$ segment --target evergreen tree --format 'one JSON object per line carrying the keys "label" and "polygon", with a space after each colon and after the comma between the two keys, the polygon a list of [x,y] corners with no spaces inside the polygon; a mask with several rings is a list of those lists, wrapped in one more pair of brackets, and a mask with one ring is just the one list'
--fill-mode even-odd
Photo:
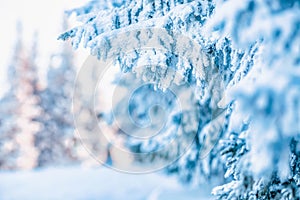
{"label": "evergreen tree", "polygon": [[[156,88],[165,91],[162,106],[166,106],[167,110],[176,111],[176,104],[169,100],[173,96],[166,91],[176,84],[177,96],[184,94],[179,87],[186,87],[177,80],[185,82],[193,91],[192,96],[184,103],[191,106],[169,114],[172,120],[166,122],[163,132],[168,134],[165,138],[157,137],[145,142],[128,140],[130,148],[142,153],[157,149],[161,143],[171,141],[168,132],[184,136],[171,148],[166,151],[157,151],[163,155],[147,154],[164,158],[173,153],[177,156],[191,134],[195,137],[191,147],[185,155],[168,167],[167,171],[179,175],[185,182],[207,180],[225,174],[224,179],[218,180],[219,184],[228,183],[215,188],[212,192],[220,199],[299,199],[299,136],[300,132],[299,121],[299,84],[300,37],[299,1],[246,0],[242,2],[234,0],[216,2],[199,0],[191,1],[178,0],[162,1],[149,1],[135,0],[126,2],[123,6],[111,7],[103,9],[94,1],[89,4],[93,9],[83,11],[75,10],[83,24],[63,34],[59,38],[65,40],[72,37],[73,46],[77,48],[80,42],[91,49],[91,54],[96,56],[102,64],[111,59],[123,72],[135,74],[129,80],[128,84],[118,80],[119,88],[124,87],[131,92],[135,84],[141,85],[137,78],[147,83],[153,83],[153,87],[145,87],[141,90],[136,90],[129,105],[124,105],[124,99],[129,100],[126,96],[115,104],[116,120],[120,120],[126,129],[130,121],[122,120],[124,106],[128,107],[129,113],[136,123],[143,126],[149,121],[148,111],[158,97],[152,91]],[[153,117],[160,117],[159,112],[154,109]],[[130,128],[134,132],[136,127]]]}
{"label": "evergreen tree", "polygon": [[[72,93],[74,81],[76,76],[76,72],[73,60],[74,60],[72,53],[67,45],[63,45],[60,53],[52,55],[47,74],[47,87],[39,92],[41,98],[42,116],[36,119],[38,121],[43,125],[42,129],[35,135],[35,145],[39,152],[37,164],[40,167],[54,165],[69,164],[74,163],[77,159],[75,145],[76,141],[74,133],[73,117],[71,111],[72,107]],[[64,29],[67,25],[66,20],[64,22]]]}
{"label": "evergreen tree", "polygon": [[[249,49],[254,43],[258,44],[258,54],[252,58],[253,66],[244,80],[228,91],[229,100],[234,101],[233,111],[228,130],[229,137],[223,140],[221,150],[227,166],[226,176],[232,178],[228,184],[215,188],[213,192],[221,199],[300,199],[298,170],[299,166],[299,136],[300,132],[299,119],[300,107],[299,109],[300,89],[299,68],[300,64],[299,59],[300,29],[299,25],[300,19],[299,14],[300,6],[299,1],[269,1],[246,1],[239,4],[235,1],[229,1],[219,6],[214,17],[208,26],[218,28],[218,37],[230,36],[236,48],[243,50]],[[230,14],[221,12],[230,8],[232,12]]]}
{"label": "evergreen tree", "polygon": [[[1,148],[1,168],[6,169],[30,169],[36,166],[36,161],[37,151],[34,145],[34,136],[39,128],[39,123],[35,122],[33,119],[39,115],[40,111],[38,107],[38,103],[39,99],[37,95],[37,91],[39,86],[37,82],[37,76],[35,63],[36,49],[36,44],[35,42],[32,48],[32,52],[28,53],[25,50],[22,43],[22,29],[20,24],[18,24],[18,37],[12,63],[8,69],[8,78],[10,82],[10,88],[1,101]],[[34,42],[36,39],[34,36]]]}
{"label": "evergreen tree", "polygon": [[[145,80],[153,82],[152,74],[155,78],[155,86],[162,90],[167,89],[174,82],[174,73],[180,73],[181,77],[192,75],[191,78],[183,78],[197,89],[209,84],[211,89],[214,83],[220,92],[222,92],[222,84],[220,81],[217,66],[209,61],[208,56],[214,44],[204,44],[200,37],[195,41],[195,44],[204,47],[197,59],[201,59],[204,65],[212,66],[206,74],[203,74],[202,65],[200,70],[197,69],[197,64],[189,51],[178,52],[191,58],[191,63],[182,60],[178,61],[171,49],[178,49],[177,44],[166,40],[163,41],[161,48],[171,52],[170,54],[163,54],[162,57],[156,65],[161,66],[168,66],[176,70],[167,72],[168,68],[157,68],[155,73],[151,73],[152,68],[146,67],[144,71],[139,71],[134,68],[138,60],[147,60],[152,61],[156,59],[151,57],[156,55],[155,48],[146,53],[141,52],[142,50],[137,47],[124,46],[118,47],[121,41],[116,39],[120,37],[122,41],[136,39],[139,43],[143,40],[137,35],[129,34],[123,38],[113,32],[115,30],[126,30],[127,26],[141,27],[146,29],[155,28],[166,30],[166,34],[174,38],[182,36],[172,32],[173,28],[189,36],[194,35],[193,28],[198,28],[195,32],[200,31],[205,19],[211,15],[212,3],[210,2],[169,1],[165,2],[158,1],[153,2],[153,4],[139,1],[127,2],[125,6],[115,8],[111,11],[98,13],[92,12],[88,15],[81,16],[82,19],[89,17],[88,22],[82,26],[75,28],[59,37],[63,39],[74,37],[73,46],[77,47],[79,42],[83,39],[83,43],[91,48],[91,53],[104,60],[109,57],[111,52],[116,56],[116,61],[124,72],[132,71]],[[192,134],[203,139],[209,130],[205,129],[205,132],[200,133],[210,121],[209,119],[213,113],[219,113],[217,104],[221,97],[221,93],[214,92],[215,100],[207,95],[213,91],[208,89],[206,92],[202,92],[198,95],[193,95],[192,99],[184,103],[188,105],[196,105],[192,108],[189,108],[181,113],[172,113],[178,116],[182,114],[185,121],[170,121],[166,129],[171,133],[179,127],[181,123],[185,124],[183,130],[178,130],[177,135],[187,135],[186,140],[190,140]],[[199,111],[203,108],[207,108],[207,104],[211,106],[207,111],[207,115],[200,118]],[[216,135],[210,137],[211,141],[207,140],[207,146],[211,146],[219,135],[219,131]],[[216,121],[215,129],[222,129],[222,125],[217,122],[224,119],[225,114]],[[164,140],[168,143],[169,136],[150,142],[159,143]],[[174,147],[173,160],[176,155],[181,153],[183,148],[177,152],[178,147]],[[128,50],[127,48],[132,48],[134,53],[125,56],[124,52]],[[155,18],[161,18],[161,23],[155,24]],[[200,156],[194,156],[194,162],[200,161]],[[153,38],[157,41],[163,40],[158,35]],[[147,106],[141,107],[143,113],[148,110]],[[106,37],[105,34],[112,32],[112,37]],[[179,141],[179,146],[186,143]],[[189,21],[185,25],[182,20]],[[182,163],[184,165],[189,161],[187,160]],[[162,154],[170,154],[167,152],[162,152]],[[198,70],[195,77],[192,76]],[[185,9],[183,13],[180,8]],[[171,9],[178,6],[178,9]],[[183,25],[187,26],[180,29]],[[111,50],[117,50],[113,53]],[[197,11],[201,8],[201,12]],[[157,72],[157,76],[153,75]],[[169,76],[173,76],[170,80]],[[191,117],[193,121],[189,121]],[[198,146],[194,148],[202,148]],[[142,145],[147,147],[147,144]],[[211,78],[215,77],[218,79]]]}

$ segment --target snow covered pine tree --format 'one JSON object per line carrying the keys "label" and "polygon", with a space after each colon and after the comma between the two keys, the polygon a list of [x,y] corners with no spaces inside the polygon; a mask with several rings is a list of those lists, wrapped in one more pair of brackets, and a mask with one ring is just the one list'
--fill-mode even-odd
{"label": "snow covered pine tree", "polygon": [[35,61],[37,49],[36,48],[37,35],[34,35],[32,48],[30,54],[23,45],[22,36],[22,28],[20,23],[18,23],[17,28],[18,39],[17,40],[12,62],[8,69],[8,76],[7,74],[10,89],[6,92],[0,102],[1,123],[0,126],[0,169],[14,170],[15,169],[31,169],[35,167],[37,163],[36,163],[38,152],[34,145],[34,136],[37,132],[39,130],[40,124],[34,120],[34,119],[40,115],[38,91],[39,87]]}
{"label": "snow covered pine tree", "polygon": [[[214,17],[211,22],[210,27],[219,27],[218,37],[230,36],[236,49],[247,50],[255,43],[259,46],[257,56],[252,58],[253,66],[246,78],[237,84],[228,91],[229,95],[235,103],[233,113],[228,131],[230,136],[222,141],[222,152],[227,163],[226,177],[232,177],[230,183],[214,189],[213,193],[221,199],[300,199],[299,167],[300,111],[300,23],[300,1],[267,1],[253,1],[229,1],[217,7]],[[223,11],[231,9],[230,14]]]}
{"label": "snow covered pine tree", "polygon": [[[167,167],[167,171],[179,175],[183,181],[203,182],[215,177],[220,185],[212,191],[219,199],[300,199],[299,163],[300,107],[300,16],[299,1],[263,0],[253,0],[241,1],[233,0],[216,2],[200,0],[190,1],[181,0],[151,1],[135,0],[115,3],[105,6],[97,1],[92,1],[86,6],[69,12],[76,13],[83,23],[58,37],[64,40],[71,38],[75,49],[82,42],[84,46],[91,48],[91,54],[97,56],[100,61],[113,57],[116,65],[119,65],[123,72],[136,74],[129,81],[129,85],[119,82],[120,87],[134,88],[134,83],[140,84],[136,77],[141,77],[142,81],[154,82],[153,86],[141,87],[135,91],[128,109],[132,116],[137,116],[137,123],[143,125],[149,121],[147,114],[151,103],[145,102],[145,94],[150,100],[157,97],[151,94],[153,87],[166,91],[164,101],[170,111],[174,110],[171,94],[167,94],[167,89],[178,82],[178,74],[193,92],[184,102],[193,105],[175,113],[171,112],[172,120],[166,122],[163,132],[181,135],[195,135],[194,142],[184,156]],[[128,141],[128,147],[137,152],[147,152],[158,149],[164,140],[171,140],[168,133],[165,137],[155,137],[145,142]],[[184,140],[180,140],[171,148],[151,155],[168,159],[168,155],[178,153]],[[155,41],[148,51],[140,48],[151,39]],[[182,46],[182,35],[191,38],[189,45]],[[184,94],[178,85],[176,94]],[[142,68],[137,67],[140,62],[146,62]],[[137,42],[128,46],[125,41]],[[117,118],[119,109],[114,109]],[[154,32],[159,29],[162,36]],[[160,52],[156,49],[164,49],[165,53]],[[122,37],[123,45],[117,36]],[[201,50],[197,51],[195,46],[199,46]],[[154,116],[159,116],[158,112],[154,112]],[[132,53],[127,55],[129,49]]]}
{"label": "snow covered pine tree", "polygon": [[[75,66],[73,62],[73,54],[70,47],[67,44],[63,44],[60,53],[52,55],[47,74],[47,87],[39,91],[40,100],[40,105],[42,113],[36,120],[40,122],[43,126],[36,134],[34,143],[39,153],[37,161],[37,167],[41,167],[76,163],[75,162],[79,160],[76,152],[75,142],[73,117],[71,111],[72,97],[73,87],[76,75]],[[63,29],[67,28],[67,24],[66,20],[63,20]]]}

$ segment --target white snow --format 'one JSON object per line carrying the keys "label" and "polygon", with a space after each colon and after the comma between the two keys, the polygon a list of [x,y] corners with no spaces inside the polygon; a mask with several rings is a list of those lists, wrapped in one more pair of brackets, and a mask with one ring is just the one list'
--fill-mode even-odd
{"label": "white snow", "polygon": [[49,200],[71,199],[74,200],[89,200],[98,199],[112,200],[123,199],[138,200],[143,199],[148,200],[171,199],[176,200],[185,199],[183,200],[198,199],[213,199],[210,195],[211,188],[191,187],[189,188],[178,183],[174,177],[163,176],[159,172],[155,173],[139,175],[120,173],[104,167],[98,168],[65,167],[59,168],[50,168],[41,170],[29,171],[7,172],[0,172],[0,199],[3,200]]}

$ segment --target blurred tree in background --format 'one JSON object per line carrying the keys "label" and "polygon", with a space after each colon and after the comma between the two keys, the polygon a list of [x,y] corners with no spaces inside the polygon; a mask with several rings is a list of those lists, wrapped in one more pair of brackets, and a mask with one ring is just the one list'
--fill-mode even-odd
{"label": "blurred tree in background", "polygon": [[[0,101],[0,169],[13,170],[26,169],[30,169],[53,166],[69,165],[83,163],[92,164],[95,162],[88,152],[82,146],[79,139],[76,135],[72,110],[72,103],[74,82],[76,78],[75,58],[70,45],[62,43],[60,52],[51,56],[46,75],[46,86],[42,86],[39,74],[37,69],[38,49],[38,33],[33,36],[32,46],[29,51],[24,45],[21,22],[17,24],[17,39],[11,63],[8,68],[8,76],[9,88]],[[102,135],[92,141],[94,150],[98,152],[100,156],[108,157],[107,148],[107,144],[103,143],[101,139]],[[87,130],[92,129],[90,121],[84,121],[84,125]],[[68,26],[66,18],[63,22],[63,27],[65,30]],[[86,115],[94,115],[91,109]]]}
{"label": "blurred tree in background", "polygon": [[[72,103],[72,98],[73,86],[76,76],[76,70],[74,64],[74,56],[70,48],[66,44],[61,47],[61,52],[52,56],[49,65],[47,75],[47,87],[43,90],[39,91],[39,95],[41,99],[41,103],[42,113],[40,117],[35,120],[39,121],[42,125],[42,129],[35,135],[35,145],[39,152],[37,163],[39,167],[54,165],[71,164],[75,162],[77,158],[75,150],[76,140],[74,136],[74,125],[71,107]],[[67,23],[65,19],[62,27],[67,28]]]}
{"label": "blurred tree in background", "polygon": [[1,131],[0,138],[1,136],[0,149],[1,158],[0,167],[3,169],[30,169],[36,166],[37,164],[36,160],[38,155],[38,150],[34,144],[34,139],[35,135],[40,128],[40,124],[33,120],[41,115],[39,104],[40,99],[38,93],[39,87],[35,61],[37,49],[37,34],[33,39],[33,44],[32,51],[28,53],[25,50],[22,39],[22,27],[20,23],[17,24],[18,37],[13,55],[12,62],[8,69],[8,80],[10,84],[10,89],[1,100]]}
{"label": "blurred tree in background", "polygon": [[[47,73],[47,84],[45,88],[42,88],[39,78],[36,61],[38,57],[37,51],[38,35],[34,34],[32,47],[29,52],[23,44],[21,22],[17,27],[18,37],[13,55],[12,62],[8,69],[8,80],[10,84],[10,88],[2,98],[0,102],[1,116],[0,152],[1,156],[0,169],[32,169],[36,167],[59,166],[57,165],[74,164],[79,159],[76,150],[77,140],[75,140],[73,119],[71,110],[73,86],[76,75],[76,70],[73,62],[74,57],[70,48],[65,44],[61,47],[61,52],[52,56],[50,62]],[[63,27],[66,28],[67,24],[65,20]]]}

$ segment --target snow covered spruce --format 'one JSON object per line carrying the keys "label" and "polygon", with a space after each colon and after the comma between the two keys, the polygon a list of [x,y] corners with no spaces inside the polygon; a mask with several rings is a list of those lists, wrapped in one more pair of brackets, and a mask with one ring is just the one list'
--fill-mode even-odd
{"label": "snow covered spruce", "polygon": [[73,84],[76,75],[74,66],[72,62],[72,49],[66,44],[63,45],[62,51],[52,56],[47,73],[47,85],[43,87],[37,72],[38,47],[38,36],[36,33],[33,38],[33,46],[29,49],[25,46],[22,31],[22,26],[19,22],[17,26],[18,37],[10,66],[9,65],[7,77],[10,89],[4,94],[0,101],[0,111],[1,115],[0,124],[0,158],[0,170],[28,170],[36,168],[62,165],[67,164],[74,164],[79,160],[74,143],[76,139],[73,134],[74,128],[70,105],[71,105]]}
{"label": "snow covered spruce", "polygon": [[[64,40],[71,39],[75,49],[81,43],[90,49],[92,54],[103,60],[113,57],[124,73],[133,73],[132,79],[139,77],[145,81],[154,80],[158,89],[166,90],[174,84],[178,84],[176,76],[172,73],[167,73],[169,69],[174,70],[193,90],[193,95],[187,100],[192,106],[174,114],[173,118],[163,129],[167,132],[189,136],[191,132],[195,133],[194,142],[186,154],[167,168],[166,172],[178,175],[183,182],[203,183],[209,181],[213,184],[219,184],[212,192],[218,199],[300,199],[300,169],[300,146],[299,142],[300,129],[300,1],[266,0],[251,0],[243,1],[233,0],[225,1],[153,0],[144,1],[134,0],[132,1],[92,1],[85,6],[68,12],[75,13],[83,24],[62,34],[59,38]],[[170,39],[157,36],[152,38],[166,53],[157,59],[155,45],[146,53],[137,47],[147,43],[141,33],[130,36],[137,44],[128,55],[124,52],[128,51],[126,43],[115,49],[119,34],[138,29],[147,31],[151,38],[152,30],[160,29],[166,32]],[[128,147],[138,152],[157,148],[163,142],[170,139],[168,136],[143,142],[128,141]],[[180,152],[181,141],[177,141],[173,148],[161,152],[156,157],[168,159],[168,155]],[[147,121],[147,105],[140,98],[136,98],[141,119]],[[145,68],[141,71],[135,70],[140,60],[155,61],[159,67]],[[178,41],[183,35],[192,39],[191,46],[178,46]],[[201,48],[200,54],[196,55],[188,49],[194,49],[195,45]],[[140,161],[148,165],[155,157]],[[150,87],[140,92],[141,97],[146,94]],[[206,144],[212,144],[213,148],[205,151]],[[168,109],[172,111],[174,105],[171,101]],[[178,51],[182,52],[181,57],[175,56]],[[134,86],[123,84],[129,88]]]}

